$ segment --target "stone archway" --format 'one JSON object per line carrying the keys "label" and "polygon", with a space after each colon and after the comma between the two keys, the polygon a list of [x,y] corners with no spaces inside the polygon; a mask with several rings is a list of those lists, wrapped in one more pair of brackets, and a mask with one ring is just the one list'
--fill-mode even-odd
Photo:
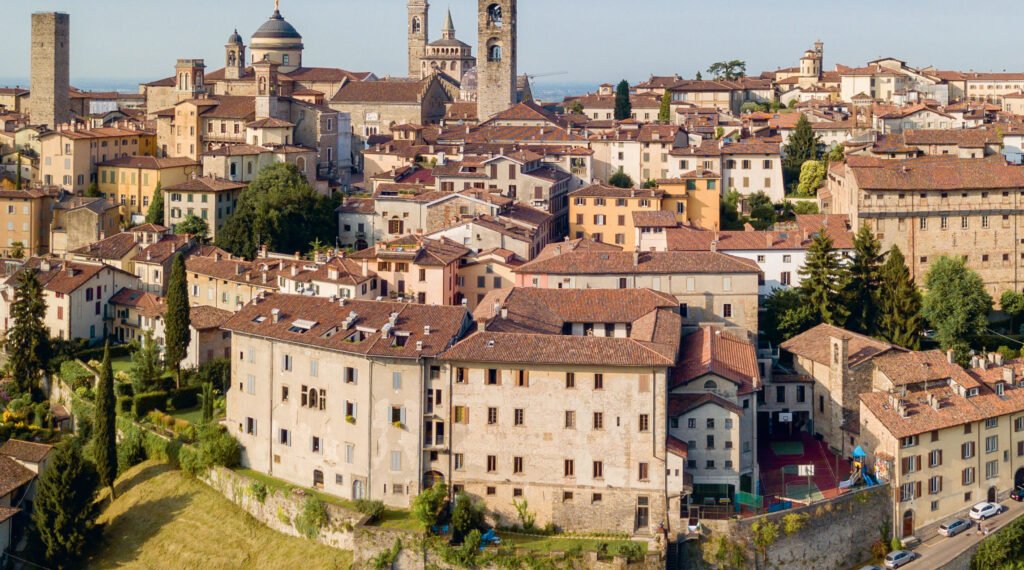
{"label": "stone archway", "polygon": [[997,498],[997,490],[995,486],[991,486],[988,490],[987,495],[987,502],[996,502]]}
{"label": "stone archway", "polygon": [[424,473],[423,480],[423,488],[426,489],[432,488],[435,484],[440,483],[444,483],[445,479],[443,474],[437,471],[429,471]]}
{"label": "stone archway", "polygon": [[1015,487],[1024,486],[1024,468],[1021,468],[1016,471],[1014,479],[1014,483]]}

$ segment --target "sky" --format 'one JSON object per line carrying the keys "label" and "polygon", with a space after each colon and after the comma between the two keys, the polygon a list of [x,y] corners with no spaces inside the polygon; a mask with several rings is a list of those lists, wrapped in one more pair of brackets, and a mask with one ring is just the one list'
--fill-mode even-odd
{"label": "sky", "polygon": [[[982,71],[1024,71],[1019,42],[1019,23],[1024,15],[1024,3],[1019,0],[989,0],[982,10],[975,0],[861,0],[855,3],[836,0],[757,0],[519,0],[519,71],[538,75],[565,72],[536,79],[538,83],[601,83],[621,80],[641,81],[653,74],[691,76],[718,60],[745,59],[749,74],[797,65],[799,56],[818,38],[825,42],[825,69],[833,69],[837,62],[856,66],[881,56],[896,57],[913,66]],[[172,75],[177,58],[205,58],[208,70],[223,68],[225,41],[236,27],[246,41],[273,11],[273,0],[3,0],[4,34],[0,67],[0,85],[28,82],[29,70],[30,14],[36,11],[67,11],[72,17],[72,84],[87,87],[149,81]],[[406,74],[406,0],[281,0],[281,12],[303,35],[306,65],[374,72],[379,76]],[[439,38],[446,8],[451,8],[459,39],[476,46],[476,1],[470,0],[432,1],[430,23],[431,40]]]}

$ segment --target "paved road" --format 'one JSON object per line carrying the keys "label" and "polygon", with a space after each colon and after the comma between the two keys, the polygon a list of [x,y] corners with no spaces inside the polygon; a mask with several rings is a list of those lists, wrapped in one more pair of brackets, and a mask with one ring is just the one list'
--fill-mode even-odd
{"label": "paved road", "polygon": [[[950,538],[935,534],[915,549],[919,558],[903,568],[939,568],[953,559],[962,552],[982,540],[983,536],[979,535],[976,523],[972,528],[954,537]],[[1024,514],[1024,504],[1008,499],[1001,503],[1006,509],[1000,514],[987,520],[983,524],[991,532],[999,529]],[[963,518],[967,518],[966,513]]]}

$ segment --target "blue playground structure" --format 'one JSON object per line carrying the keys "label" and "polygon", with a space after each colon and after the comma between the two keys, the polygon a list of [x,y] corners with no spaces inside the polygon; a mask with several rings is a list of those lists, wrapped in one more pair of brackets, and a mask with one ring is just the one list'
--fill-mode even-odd
{"label": "blue playground structure", "polygon": [[863,481],[868,488],[879,484],[868,472],[865,460],[867,455],[861,447],[857,446],[852,452],[853,462],[853,469],[850,478],[840,482],[839,489],[848,489]]}

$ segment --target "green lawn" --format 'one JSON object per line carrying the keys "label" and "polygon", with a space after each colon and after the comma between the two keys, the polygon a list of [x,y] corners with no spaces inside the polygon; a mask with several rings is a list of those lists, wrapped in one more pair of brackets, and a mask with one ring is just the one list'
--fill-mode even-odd
{"label": "green lawn", "polygon": [[[564,536],[553,536],[541,537],[519,534],[506,531],[496,531],[502,541],[501,546],[527,550],[533,552],[564,552],[577,549],[584,551],[595,551],[601,543],[608,544],[608,555],[615,555],[623,545],[635,541],[608,539],[580,539]],[[646,550],[647,544],[643,542],[639,542]]]}
{"label": "green lawn", "polygon": [[388,528],[412,531],[423,531],[423,526],[409,511],[394,509],[386,509],[384,513],[379,520],[374,524],[383,528]]}
{"label": "green lawn", "polygon": [[88,561],[87,568],[178,568],[182,569],[289,568],[350,568],[352,553],[273,531],[258,522],[217,492],[165,464],[148,461],[130,470],[117,481],[118,497],[112,504],[106,505],[98,521],[106,525],[103,543]]}
{"label": "green lawn", "polygon": [[187,421],[194,424],[200,424],[202,419],[202,410],[201,406],[188,409],[169,412],[173,417]]}
{"label": "green lawn", "polygon": [[[119,372],[124,372],[130,374],[132,366],[131,356],[121,356],[123,357],[112,358],[111,363],[112,369],[115,375]],[[162,376],[164,378],[171,378],[174,374],[172,370],[166,370]]]}

